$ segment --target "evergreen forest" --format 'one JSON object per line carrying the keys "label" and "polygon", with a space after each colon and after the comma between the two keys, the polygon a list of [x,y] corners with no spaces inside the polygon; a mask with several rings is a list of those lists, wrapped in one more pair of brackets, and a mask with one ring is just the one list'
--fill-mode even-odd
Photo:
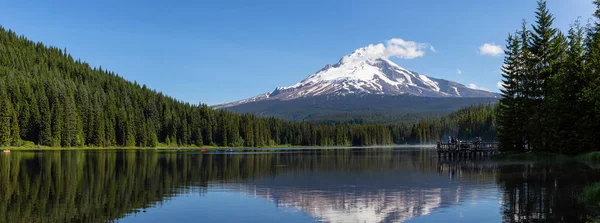
{"label": "evergreen forest", "polygon": [[565,34],[553,26],[554,16],[547,8],[545,1],[539,1],[535,15],[536,21],[530,26],[524,20],[520,29],[508,35],[505,52],[505,59],[503,69],[503,83],[502,98],[499,105],[498,126],[498,136],[502,150],[521,152],[529,150],[569,154],[575,154],[598,150],[600,146],[600,7],[600,0],[595,0],[594,4],[598,7],[588,25],[582,25],[580,21],[575,21]]}
{"label": "evergreen forest", "polygon": [[229,111],[213,109],[204,104],[193,104],[182,102],[135,82],[131,82],[102,67],[93,67],[79,59],[75,59],[64,49],[47,46],[40,42],[34,42],[0,26],[0,146],[20,146],[27,144],[55,147],[117,147],[206,146],[256,147],[275,146],[361,146],[418,143],[430,143],[448,135],[468,138],[483,135],[489,139],[495,137],[496,105],[491,104],[467,107],[442,118],[431,118],[395,124],[361,124],[350,121],[322,122],[296,122],[270,117],[261,117],[250,114],[236,114]]}

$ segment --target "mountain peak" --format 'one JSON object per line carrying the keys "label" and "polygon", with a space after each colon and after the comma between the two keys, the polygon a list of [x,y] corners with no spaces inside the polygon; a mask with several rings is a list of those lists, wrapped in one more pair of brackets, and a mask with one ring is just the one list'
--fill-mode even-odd
{"label": "mountain peak", "polygon": [[341,58],[338,64],[354,63],[370,61],[384,58],[383,55],[386,48],[383,44],[371,45],[373,44],[370,45],[365,47],[359,48],[352,52],[352,53]]}
{"label": "mountain peak", "polygon": [[386,47],[382,44],[370,45],[355,50],[350,54],[344,56],[334,65],[329,64],[300,82],[286,87],[278,87],[274,91],[251,98],[227,104],[215,106],[219,108],[225,108],[247,103],[265,100],[290,100],[300,98],[325,95],[338,96],[371,94],[376,95],[410,95],[428,97],[497,97],[497,94],[481,90],[472,89],[455,82],[433,78],[408,70],[392,62],[388,57],[401,55],[410,56],[418,56],[419,52],[403,49],[393,48],[388,45],[410,45],[414,42],[407,42],[400,39],[391,39]]}

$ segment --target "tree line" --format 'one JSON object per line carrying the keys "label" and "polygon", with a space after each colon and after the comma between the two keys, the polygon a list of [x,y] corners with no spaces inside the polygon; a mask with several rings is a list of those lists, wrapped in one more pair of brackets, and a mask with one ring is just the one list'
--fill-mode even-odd
{"label": "tree line", "polygon": [[502,98],[500,102],[498,122],[498,131],[501,148],[506,151],[520,151],[531,150],[576,154],[600,148],[600,23],[600,0],[593,3],[598,7],[591,22],[586,26],[582,26],[579,21],[575,22],[566,34],[553,27],[554,16],[547,10],[546,1],[538,1],[535,23],[530,28],[524,20],[521,29],[508,35],[506,44],[504,65],[502,69],[503,83]]}
{"label": "tree line", "polygon": [[469,118],[462,121],[464,114],[481,108],[466,108],[443,119],[421,120],[415,123],[394,125],[338,123],[332,124],[286,121],[281,119],[245,114],[237,114],[227,111],[213,109],[203,104],[196,105],[179,101],[135,82],[130,82],[111,71],[98,67],[91,67],[88,63],[73,59],[66,49],[45,46],[42,42],[34,42],[0,26],[0,146],[20,146],[26,142],[55,147],[107,146],[130,147],[181,146],[235,146],[258,147],[280,145],[323,146],[361,146],[433,142],[448,133],[470,136],[483,128],[476,123],[485,124],[485,128],[491,128],[489,106],[474,119]]}

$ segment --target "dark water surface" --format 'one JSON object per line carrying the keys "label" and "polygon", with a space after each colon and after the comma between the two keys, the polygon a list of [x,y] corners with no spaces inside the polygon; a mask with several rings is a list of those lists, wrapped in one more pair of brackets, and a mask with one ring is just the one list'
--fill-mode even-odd
{"label": "dark water surface", "polygon": [[0,155],[0,222],[422,222],[584,222],[599,211],[597,207],[586,206],[580,195],[583,187],[600,180],[600,171],[576,162],[496,162],[481,158],[458,160],[439,159],[433,149],[407,148],[363,149],[291,150],[202,154],[196,151],[156,151],[152,150],[112,151],[77,151],[13,152]]}

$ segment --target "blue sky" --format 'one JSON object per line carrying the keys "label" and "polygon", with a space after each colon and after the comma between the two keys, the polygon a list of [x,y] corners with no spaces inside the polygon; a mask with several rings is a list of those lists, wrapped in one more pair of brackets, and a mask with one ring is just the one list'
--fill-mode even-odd
{"label": "blue sky", "polygon": [[[246,98],[270,91],[276,87],[294,84],[328,64],[336,63],[340,58],[358,48],[396,38],[435,46],[436,52],[427,51],[423,57],[408,59],[391,58],[400,66],[433,77],[447,79],[496,91],[503,56],[480,55],[480,47],[486,43],[503,46],[508,33],[518,29],[523,18],[532,22],[536,5],[535,0],[508,0],[498,1],[466,0],[445,1],[433,0],[409,1],[392,0],[372,1],[331,0],[319,1],[259,1],[232,0],[212,1],[22,1],[0,0],[0,25],[24,35],[33,40],[67,49],[74,57],[116,72],[125,78],[143,84],[181,100],[194,103],[218,104]],[[571,23],[579,17],[585,22],[594,10],[591,0],[549,0],[547,4],[556,17],[555,26],[566,31]]]}

